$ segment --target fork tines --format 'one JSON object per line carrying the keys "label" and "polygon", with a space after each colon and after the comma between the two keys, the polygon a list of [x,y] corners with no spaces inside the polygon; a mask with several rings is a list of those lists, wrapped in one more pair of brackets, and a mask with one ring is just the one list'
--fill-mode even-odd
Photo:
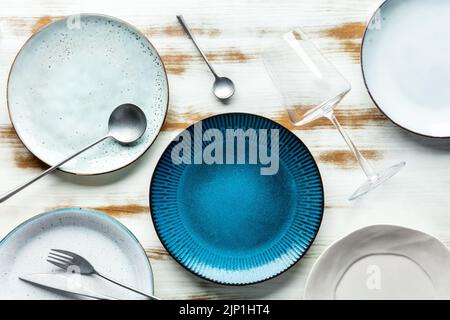
{"label": "fork tines", "polygon": [[69,255],[63,250],[55,249],[51,249],[51,250],[46,261],[62,269],[67,270],[72,264],[73,266],[73,258]]}

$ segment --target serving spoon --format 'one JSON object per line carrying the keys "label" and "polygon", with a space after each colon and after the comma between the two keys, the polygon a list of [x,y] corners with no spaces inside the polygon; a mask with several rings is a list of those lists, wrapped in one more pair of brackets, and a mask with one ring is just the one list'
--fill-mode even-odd
{"label": "serving spoon", "polygon": [[215,79],[213,86],[213,92],[216,97],[221,100],[226,100],[232,97],[235,91],[235,86],[231,79],[226,77],[222,77],[217,74],[204,53],[197,43],[194,37],[190,31],[182,15],[178,15],[176,16],[185,31],[191,39],[212,73],[214,75]]}
{"label": "serving spoon", "polygon": [[27,182],[6,193],[0,197],[0,204],[43,177],[54,171],[67,162],[96,145],[105,140],[111,138],[123,145],[131,144],[141,138],[147,127],[147,120],[143,111],[137,106],[133,104],[122,104],[113,110],[110,116],[108,124],[108,134],[104,136],[58,163]]}

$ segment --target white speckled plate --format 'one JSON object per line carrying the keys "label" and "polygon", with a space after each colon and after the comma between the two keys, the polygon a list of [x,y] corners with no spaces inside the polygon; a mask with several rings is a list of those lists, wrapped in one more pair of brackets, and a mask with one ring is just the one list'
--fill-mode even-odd
{"label": "white speckled plate", "polygon": [[432,137],[450,137],[450,91],[448,87],[450,79],[450,46],[449,42],[450,34],[450,0],[386,0],[370,21],[362,43],[361,65],[368,90],[374,101],[386,116],[398,125],[414,133]]}
{"label": "white speckled plate", "polygon": [[134,146],[123,146],[109,139],[61,167],[63,171],[83,175],[89,175],[110,172],[126,166],[141,156],[150,146],[158,134],[164,122],[168,104],[168,82],[163,64],[156,50],[141,32],[130,25],[115,18],[101,15],[80,15],[59,20],[47,26],[29,39],[17,56],[11,69],[8,84],[8,104],[11,121],[21,140],[32,153],[47,164],[53,165],[89,143],[106,134],[109,115],[116,106],[125,103],[132,103],[141,107],[147,116],[148,128],[143,137]]}
{"label": "white speckled plate", "polygon": [[383,225],[375,225],[358,230],[336,242],[321,255],[315,264],[308,278],[305,291],[305,299],[346,300],[350,299],[373,300],[385,300],[404,299],[408,300],[425,299],[450,299],[450,252],[444,244],[435,238],[422,232],[397,226]]}
{"label": "white speckled plate", "polygon": [[[128,284],[149,293],[153,294],[153,276],[150,264],[142,247],[130,231],[117,221],[103,214],[89,210],[72,208],[53,211],[39,215],[20,225],[0,242],[0,299],[59,299],[76,298],[71,295],[61,294],[23,282],[17,276],[38,273],[52,273],[65,274],[65,272],[47,262],[46,258],[51,248],[64,249],[78,253],[86,258],[101,272],[115,279]],[[112,284],[97,276],[81,276],[80,283],[88,288],[107,295],[122,299],[137,299],[142,297]]]}

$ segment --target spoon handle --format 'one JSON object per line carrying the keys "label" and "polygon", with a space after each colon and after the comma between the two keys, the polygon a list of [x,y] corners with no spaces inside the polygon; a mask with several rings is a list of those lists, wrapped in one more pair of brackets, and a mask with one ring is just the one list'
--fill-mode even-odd
{"label": "spoon handle", "polygon": [[208,60],[206,56],[200,47],[192,34],[189,29],[182,15],[177,15],[176,17],[182,26],[185,31],[191,39],[199,52],[202,56],[207,65],[215,77],[217,78],[218,76],[217,74]]}
{"label": "spoon handle", "polygon": [[27,187],[40,179],[50,173],[54,171],[67,162],[72,159],[94,146],[110,137],[111,136],[106,136],[99,139],[73,154],[69,157],[49,168],[37,176],[33,178],[27,182],[19,186],[4,194],[0,197],[0,203],[4,202],[5,201],[11,197]]}

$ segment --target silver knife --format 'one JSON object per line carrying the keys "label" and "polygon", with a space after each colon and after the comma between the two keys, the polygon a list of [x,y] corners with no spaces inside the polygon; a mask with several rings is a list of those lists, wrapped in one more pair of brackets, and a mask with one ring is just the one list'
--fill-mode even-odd
{"label": "silver knife", "polygon": [[85,288],[78,283],[74,283],[70,276],[68,276],[57,274],[29,274],[25,275],[19,276],[19,279],[26,282],[42,287],[58,291],[101,300],[118,300],[118,299],[96,292],[90,289]]}

